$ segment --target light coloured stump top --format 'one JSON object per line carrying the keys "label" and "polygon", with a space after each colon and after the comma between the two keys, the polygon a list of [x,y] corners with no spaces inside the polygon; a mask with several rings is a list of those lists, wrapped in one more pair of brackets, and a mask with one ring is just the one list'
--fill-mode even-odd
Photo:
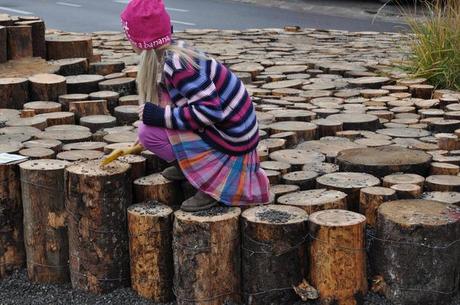
{"label": "light coloured stump top", "polygon": [[89,128],[84,126],[78,125],[73,125],[68,124],[64,125],[55,125],[45,128],[45,131],[48,132],[53,132],[58,131],[56,132],[63,131],[78,131],[89,132],[90,130]]}
{"label": "light coloured stump top", "polygon": [[160,185],[169,183],[172,182],[159,173],[155,173],[150,175],[136,179],[134,182],[135,185],[147,186],[152,185]]}
{"label": "light coloured stump top", "polygon": [[30,136],[34,136],[34,137],[40,134],[41,132],[41,130],[37,128],[29,126],[18,126],[16,127],[8,127],[0,128],[0,134],[22,134]]}
{"label": "light coloured stump top", "polygon": [[271,205],[265,206],[260,206],[249,209],[243,212],[242,217],[246,219],[248,222],[268,224],[277,225],[281,225],[304,222],[308,220],[308,214],[303,210],[299,208],[291,206]]}
{"label": "light coloured stump top", "polygon": [[312,131],[318,128],[315,124],[307,122],[295,121],[280,121],[282,122],[278,122],[270,124],[270,128],[274,130],[281,131]]}
{"label": "light coloured stump top", "polygon": [[383,180],[384,182],[392,184],[421,184],[425,181],[424,177],[417,174],[392,174],[384,177]]}
{"label": "light coloured stump top", "polygon": [[128,155],[123,156],[117,159],[120,160],[118,161],[125,162],[130,164],[137,163],[141,163],[146,161],[146,158],[140,155],[136,155],[130,154]]}
{"label": "light coloured stump top", "polygon": [[67,150],[69,151],[64,151],[57,154],[57,159],[65,160],[70,161],[89,160],[93,160],[102,158],[104,154],[103,152],[96,150]]}
{"label": "light coloured stump top", "polygon": [[127,210],[129,214],[135,215],[137,217],[147,217],[145,218],[152,217],[154,218],[159,217],[166,217],[173,213],[173,210],[169,207],[165,205],[161,204],[157,202],[151,201],[152,202],[147,202],[143,203],[135,204],[131,206]]}
{"label": "light coloured stump top", "polygon": [[460,208],[436,201],[417,199],[411,200],[400,200],[385,202],[379,208],[378,213],[384,216],[385,219],[399,224],[405,226],[421,225],[432,226],[446,225],[446,224],[458,222],[460,218]]}
{"label": "light coloured stump top", "polygon": [[66,151],[75,150],[103,150],[107,143],[103,142],[93,142],[87,141],[85,142],[80,142],[65,144],[62,148],[62,150]]}
{"label": "light coloured stump top", "polygon": [[60,75],[54,74],[49,74],[44,73],[40,74],[37,74],[30,77],[29,76],[29,80],[31,83],[44,84],[51,84],[64,83],[66,82],[66,78]]}
{"label": "light coloured stump top", "polygon": [[381,166],[402,165],[407,165],[422,164],[430,162],[432,156],[422,151],[393,146],[387,146],[385,147],[378,147],[360,148],[343,150],[339,153],[338,158],[341,161],[356,164]]}
{"label": "light coloured stump top", "polygon": [[70,165],[72,163],[66,162],[68,161],[49,159],[41,159],[39,160],[32,160],[24,162],[19,165],[21,169],[28,170],[35,170],[39,171],[44,170],[44,171],[57,170],[63,169]]}
{"label": "light coloured stump top", "polygon": [[460,206],[460,192],[444,192],[437,191],[433,192],[429,192],[423,193],[420,197],[420,199],[423,199],[437,201],[446,203],[450,204],[454,204],[458,206]]}
{"label": "light coloured stump top", "polygon": [[347,194],[340,191],[333,190],[319,189],[313,189],[315,190],[310,190],[291,193],[284,195],[278,198],[278,203],[282,204],[300,206],[309,206],[320,205],[344,199],[347,197]]}
{"label": "light coloured stump top", "polygon": [[319,163],[325,161],[325,156],[318,152],[301,150],[297,149],[287,149],[283,150],[279,150],[274,152],[270,154],[270,158],[275,161],[284,162],[295,165],[302,165],[308,163]]}
{"label": "light coloured stump top", "polygon": [[364,215],[357,213],[345,210],[335,209],[331,209],[329,210],[325,210],[314,213],[310,216],[310,222],[314,223],[321,226],[338,227],[351,226],[359,224],[363,224],[366,222],[366,218]]}
{"label": "light coloured stump top", "polygon": [[3,85],[11,85],[25,83],[28,81],[27,78],[13,77],[11,78],[0,78],[0,86]]}
{"label": "light coloured stump top", "polygon": [[328,186],[341,188],[346,189],[360,188],[372,186],[376,186],[381,183],[379,179],[369,174],[364,173],[346,172],[337,172],[335,173],[327,174],[317,178],[317,182],[323,185]]}
{"label": "light coloured stump top", "polygon": [[224,221],[239,217],[241,213],[241,209],[234,207],[228,208],[230,207],[222,207],[218,206],[220,207],[215,207],[204,211],[196,212],[187,212],[179,210],[174,213],[176,219],[182,222],[212,223]]}
{"label": "light coloured stump top", "polygon": [[126,163],[115,161],[103,167],[100,166],[100,160],[91,160],[89,161],[79,162],[68,167],[67,170],[70,173],[78,175],[95,177],[104,176],[112,176],[119,175],[124,173],[130,169],[130,165]]}
{"label": "light coloured stump top", "polygon": [[374,186],[375,187],[370,187],[362,188],[360,191],[367,194],[374,195],[387,196],[391,196],[395,194],[395,190],[386,187]]}
{"label": "light coloured stump top", "polygon": [[446,175],[433,175],[426,178],[426,182],[429,183],[440,185],[453,186],[460,185],[460,176]]}

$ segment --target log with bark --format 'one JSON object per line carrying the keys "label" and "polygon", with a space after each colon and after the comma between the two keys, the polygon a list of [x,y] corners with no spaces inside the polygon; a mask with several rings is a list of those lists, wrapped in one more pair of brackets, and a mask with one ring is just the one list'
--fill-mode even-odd
{"label": "log with bark", "polygon": [[23,25],[19,26],[7,26],[7,54],[9,60],[14,60],[33,56],[32,33],[32,27],[27,25]]}

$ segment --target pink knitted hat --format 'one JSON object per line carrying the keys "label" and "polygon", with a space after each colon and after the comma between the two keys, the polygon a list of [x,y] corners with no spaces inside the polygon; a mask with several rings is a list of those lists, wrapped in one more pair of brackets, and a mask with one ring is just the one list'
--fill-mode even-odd
{"label": "pink knitted hat", "polygon": [[123,28],[128,39],[139,48],[145,50],[158,48],[170,42],[171,40],[171,26],[170,17],[165,8],[163,0],[131,0],[127,6],[121,14],[121,19]]}

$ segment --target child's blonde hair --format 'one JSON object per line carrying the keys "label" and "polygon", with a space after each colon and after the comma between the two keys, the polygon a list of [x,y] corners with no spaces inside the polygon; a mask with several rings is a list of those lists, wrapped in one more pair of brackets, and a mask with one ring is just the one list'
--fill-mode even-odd
{"label": "child's blonde hair", "polygon": [[163,74],[163,60],[166,52],[173,52],[179,55],[180,59],[186,63],[189,64],[198,69],[199,66],[195,59],[204,57],[205,56],[194,51],[177,45],[170,44],[161,47],[157,49],[143,50],[141,54],[141,58],[137,75],[137,80],[136,78],[140,106],[146,102],[150,102],[159,105],[158,79]]}

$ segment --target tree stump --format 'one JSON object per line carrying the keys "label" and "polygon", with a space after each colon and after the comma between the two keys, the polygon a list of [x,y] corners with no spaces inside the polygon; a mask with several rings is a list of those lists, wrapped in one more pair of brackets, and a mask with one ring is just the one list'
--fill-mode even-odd
{"label": "tree stump", "polygon": [[90,71],[90,73],[95,74],[97,74],[105,76],[113,73],[120,72],[125,68],[125,63],[122,61],[105,61],[101,62],[97,62],[91,63],[89,67]]}
{"label": "tree stump", "polygon": [[104,293],[129,285],[129,254],[128,237],[126,228],[127,224],[126,209],[132,203],[131,194],[130,175],[130,168],[128,164],[116,161],[111,163],[103,168],[99,167],[99,160],[79,163],[67,167],[65,174],[66,187],[65,191],[67,208],[69,215],[68,222],[70,270],[71,280],[73,288],[96,293]]}
{"label": "tree stump", "polygon": [[453,191],[457,192],[460,191],[460,176],[444,175],[434,175],[427,177],[425,181],[425,187],[427,191]]}
{"label": "tree stump", "polygon": [[50,112],[52,113],[47,113],[41,114],[36,116],[36,118],[41,118],[46,119],[47,126],[49,127],[53,126],[66,125],[71,125],[75,124],[75,117],[74,113],[70,112]]}
{"label": "tree stump", "polygon": [[56,153],[62,150],[62,142],[57,140],[47,139],[36,139],[38,140],[34,140],[28,141],[23,143],[25,148],[47,148],[51,149]]}
{"label": "tree stump", "polygon": [[100,151],[96,150],[71,150],[69,151],[64,151],[57,154],[56,158],[58,159],[67,161],[72,162],[79,161],[92,160],[96,160],[101,159],[104,155],[104,153]]}
{"label": "tree stump", "polygon": [[63,151],[80,150],[95,150],[103,152],[105,147],[108,144],[104,142],[75,142],[77,143],[72,143],[64,145],[62,148]]}
{"label": "tree stump", "polygon": [[90,128],[91,132],[95,133],[97,131],[104,128],[108,128],[115,127],[116,125],[116,118],[112,116],[106,115],[88,115],[90,116],[85,116],[80,118],[80,125]]}
{"label": "tree stump", "polygon": [[7,61],[8,60],[7,53],[7,32],[6,27],[0,25],[0,63],[3,63]]}
{"label": "tree stump", "polygon": [[28,276],[31,281],[37,283],[64,283],[69,281],[68,250],[68,241],[64,192],[64,169],[69,165],[67,161],[49,160],[40,160],[28,161],[20,164],[22,196],[24,211],[24,236],[27,259]]}
{"label": "tree stump", "polygon": [[159,201],[160,202],[175,209],[176,209],[181,205],[184,200],[183,194],[181,190],[180,181],[172,181],[167,179],[160,174],[153,174],[148,176],[140,178],[134,181],[134,202],[143,202],[153,200]]}
{"label": "tree stump", "polygon": [[120,106],[125,106],[129,105],[138,106],[139,104],[139,96],[137,95],[127,95],[119,98],[119,102],[118,100]]}
{"label": "tree stump", "polygon": [[420,197],[420,199],[431,200],[445,203],[453,205],[460,206],[460,192],[424,192]]}
{"label": "tree stump", "polygon": [[107,102],[104,100],[90,100],[86,101],[69,102],[69,111],[74,112],[78,122],[82,117],[88,116],[99,115],[108,115],[109,113],[107,106]]}
{"label": "tree stump", "polygon": [[131,180],[134,181],[142,177],[146,177],[146,158],[142,156],[138,155],[127,155],[123,156],[118,159],[120,162],[124,162],[130,164],[131,166]]}
{"label": "tree stump", "polygon": [[123,77],[125,78],[120,78],[108,80],[103,81],[99,83],[99,90],[104,91],[114,91],[120,94],[120,96],[135,94],[136,87],[135,80],[134,78]]}
{"label": "tree stump", "polygon": [[311,190],[295,192],[284,195],[278,198],[277,202],[280,204],[294,206],[302,209],[309,214],[309,215],[318,211],[329,209],[347,209],[347,202],[346,200],[347,194],[339,191],[322,189],[315,189]]}
{"label": "tree stump", "polygon": [[84,74],[88,73],[88,60],[85,58],[70,58],[66,59],[62,59],[50,61],[51,64],[57,67],[58,67],[58,71],[56,73],[63,76],[68,76]]}
{"label": "tree stump", "polygon": [[320,153],[312,151],[306,151],[298,149],[288,149],[284,150],[279,150],[274,152],[270,154],[270,158],[275,161],[291,164],[292,170],[300,170],[304,164],[311,163],[320,163],[325,161],[325,157]]}
{"label": "tree stump", "polygon": [[239,218],[241,212],[239,208],[224,208],[218,207],[206,211],[191,213],[176,210],[173,231],[174,282],[177,305],[186,305],[197,304],[220,305],[228,301],[239,303],[240,299],[241,279],[240,239]]}
{"label": "tree stump", "polygon": [[25,118],[17,118],[10,120],[6,121],[6,126],[11,127],[32,127],[36,128],[40,130],[44,130],[47,126],[47,121],[45,118],[34,116],[35,117]]}
{"label": "tree stump", "polygon": [[392,185],[399,184],[414,184],[418,185],[422,188],[423,188],[425,180],[426,179],[422,176],[415,174],[403,174],[399,173],[395,174],[394,174],[383,177],[383,186],[386,187],[391,187]]}
{"label": "tree stump", "polygon": [[437,162],[432,162],[431,164],[431,168],[430,175],[458,175],[460,171],[460,166],[454,164]]}
{"label": "tree stump", "polygon": [[62,110],[67,111],[69,110],[69,104],[70,102],[83,101],[88,100],[89,96],[88,94],[67,94],[59,96],[59,103],[63,104],[62,105]]}
{"label": "tree stump", "polygon": [[118,124],[121,125],[130,125],[137,121],[139,119],[138,110],[138,106],[119,106],[114,109],[114,115],[117,119]]}
{"label": "tree stump", "polygon": [[[107,107],[110,113],[113,113],[114,109],[118,106],[119,99],[119,95],[117,92],[109,91],[97,91],[99,92],[94,92],[89,95],[90,100],[106,100],[107,102]],[[138,105],[138,104],[139,103],[135,104]]]}
{"label": "tree stump", "polygon": [[312,171],[295,171],[283,175],[282,178],[284,184],[290,184],[297,185],[299,186],[301,190],[307,190],[314,189],[316,184],[316,178],[320,175],[316,172]]}
{"label": "tree stump", "polygon": [[0,78],[0,108],[18,109],[22,109],[24,104],[28,102],[29,98],[29,81],[25,78]]}
{"label": "tree stump", "polygon": [[[65,144],[79,142],[90,141],[91,139],[91,133],[87,131],[71,130],[53,130],[49,131],[46,131],[41,134],[40,134],[39,138],[42,139],[49,139],[56,140],[60,141]],[[70,127],[75,127],[75,125],[67,125]]]}
{"label": "tree stump", "polygon": [[54,159],[56,155],[55,151],[51,149],[42,147],[36,147],[32,148],[28,148],[22,149],[19,152],[20,155],[28,157],[30,159]]}
{"label": "tree stump", "polygon": [[158,303],[164,303],[172,301],[173,297],[173,291],[172,287],[173,275],[172,234],[173,219],[172,217],[173,211],[171,208],[156,202],[148,202],[133,205],[128,208],[128,219],[129,241],[131,268],[131,283],[133,290],[143,297]]}
{"label": "tree stump", "polygon": [[299,299],[292,287],[301,283],[306,273],[307,262],[305,245],[308,233],[307,224],[308,216],[306,212],[296,207],[286,206],[269,205],[251,208],[243,212],[242,217],[242,269],[243,295],[245,303],[249,305],[264,304],[282,304]]}
{"label": "tree stump", "polygon": [[409,184],[406,183],[402,184],[395,184],[390,187],[392,189],[396,191],[397,198],[400,199],[415,199],[420,197],[423,191],[421,187],[419,185],[415,184]]}
{"label": "tree stump", "polygon": [[24,26],[31,26],[31,38],[33,54],[34,57],[40,57],[46,59],[46,54],[45,31],[45,22],[42,20],[32,20],[28,21],[24,21],[16,22],[17,25]]}
{"label": "tree stump", "polygon": [[326,119],[320,119],[312,121],[312,123],[316,124],[318,127],[318,137],[320,138],[328,136],[336,136],[336,133],[343,130],[343,123],[337,120],[335,120],[324,118]]}
{"label": "tree stump", "polygon": [[325,188],[329,190],[336,190],[341,191],[347,194],[347,205],[349,210],[358,211],[359,209],[359,203],[360,189],[367,187],[376,186],[380,185],[380,180],[372,175],[364,173],[344,172],[338,172],[334,173],[328,174],[319,177],[316,179],[317,183],[317,188]]}
{"label": "tree stump", "polygon": [[367,130],[374,131],[378,129],[380,125],[379,118],[376,116],[367,114],[355,113],[344,113],[340,114],[335,114],[328,117],[328,119],[336,121],[342,122],[343,126],[343,130]]}
{"label": "tree stump", "polygon": [[383,291],[384,295],[392,302],[396,304],[418,305],[447,304],[450,300],[459,290],[459,282],[458,259],[460,255],[460,246],[457,241],[460,234],[459,208],[444,203],[427,200],[399,200],[384,203],[379,207],[376,232],[376,236],[373,240],[371,253],[372,267],[377,275],[382,276],[386,287]]}
{"label": "tree stump", "polygon": [[272,133],[289,132],[295,132],[299,141],[312,140],[316,138],[317,134],[317,127],[315,124],[307,122],[289,121],[282,122],[277,122],[269,125]]}
{"label": "tree stump", "polygon": [[103,81],[104,77],[100,75],[90,74],[84,74],[80,75],[66,76],[67,85],[67,89],[68,93],[74,94],[78,93],[83,94],[89,94],[93,92],[99,91],[99,82]]}
{"label": "tree stump", "polygon": [[311,284],[318,290],[321,304],[355,305],[363,304],[367,289],[366,266],[365,237],[365,226],[366,220],[364,216],[360,214],[348,211],[335,209],[316,212],[309,217],[309,231],[311,236],[310,249],[310,274]]}
{"label": "tree stump", "polygon": [[25,26],[7,26],[7,52],[9,60],[14,60],[33,56],[32,33],[32,26]]}
{"label": "tree stump", "polygon": [[270,188],[270,192],[274,194],[276,202],[281,196],[299,191],[300,189],[300,187],[296,185],[276,184],[278,185],[272,185]]}
{"label": "tree stump", "polygon": [[25,262],[25,254],[23,234],[23,210],[21,196],[21,190],[19,162],[8,164],[0,164],[0,180],[2,184],[0,188],[0,279],[5,277],[23,266]]}
{"label": "tree stump", "polygon": [[279,132],[281,133],[277,133],[270,135],[270,138],[277,139],[282,139],[286,141],[285,144],[286,148],[291,148],[295,147],[298,143],[298,141],[297,134],[294,132]]}
{"label": "tree stump", "polygon": [[401,172],[413,173],[425,176],[428,174],[432,156],[422,151],[407,149],[402,147],[388,146],[382,147],[360,148],[344,150],[339,153],[337,157],[337,163],[342,171],[365,172],[379,177],[383,177],[392,173]]}
{"label": "tree stump", "polygon": [[40,114],[44,113],[57,112],[61,111],[62,106],[60,103],[54,102],[38,101],[34,101],[36,102],[30,102],[23,105],[24,109],[29,109],[33,110],[35,114]]}
{"label": "tree stump", "polygon": [[85,58],[90,59],[93,53],[92,45],[92,41],[91,37],[84,36],[64,35],[51,35],[46,37],[46,41],[47,57],[48,60],[55,60],[69,58]]}
{"label": "tree stump", "polygon": [[29,77],[30,85],[30,99],[38,101],[58,101],[59,96],[67,93],[66,82],[65,77],[59,75],[53,74],[36,74],[36,75]]}
{"label": "tree stump", "polygon": [[362,188],[360,191],[359,212],[366,217],[366,221],[368,226],[374,228],[376,224],[377,216],[377,211],[380,205],[385,202],[395,200],[397,199],[396,192],[395,190],[390,188],[376,186],[378,187],[370,187]]}

